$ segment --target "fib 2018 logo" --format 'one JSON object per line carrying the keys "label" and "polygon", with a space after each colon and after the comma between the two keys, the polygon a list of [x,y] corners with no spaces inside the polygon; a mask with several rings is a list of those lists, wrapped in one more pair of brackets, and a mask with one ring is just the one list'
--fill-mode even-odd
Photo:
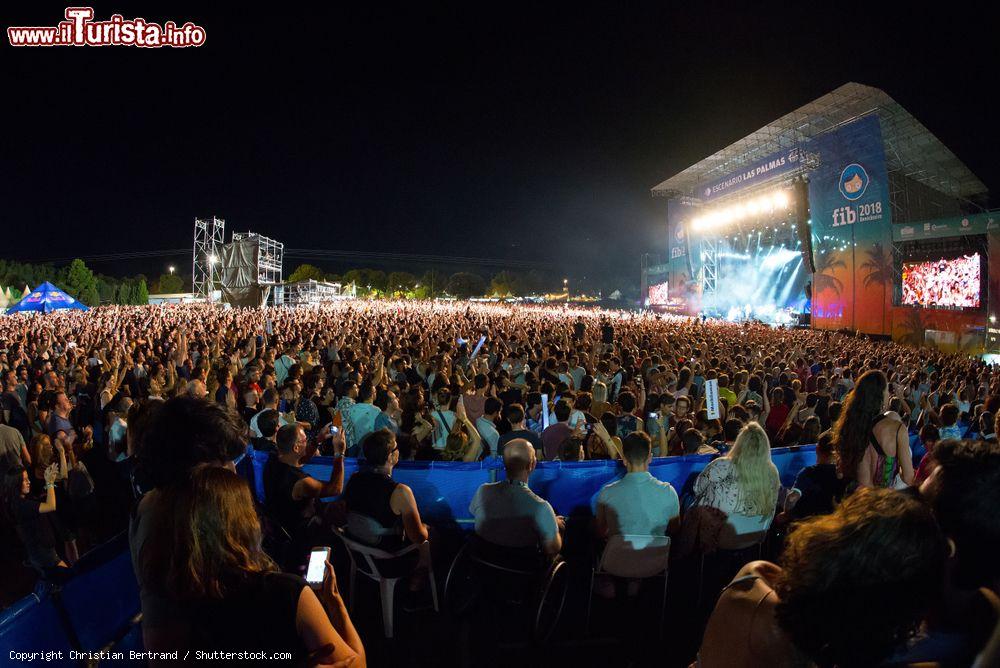
{"label": "fib 2018 logo", "polygon": [[[868,188],[870,181],[869,175],[863,166],[857,163],[851,163],[844,168],[840,175],[838,183],[838,189],[841,195],[849,202],[855,202],[864,196]],[[883,206],[881,200],[873,202],[851,205],[835,208],[832,213],[833,227],[881,219]]]}

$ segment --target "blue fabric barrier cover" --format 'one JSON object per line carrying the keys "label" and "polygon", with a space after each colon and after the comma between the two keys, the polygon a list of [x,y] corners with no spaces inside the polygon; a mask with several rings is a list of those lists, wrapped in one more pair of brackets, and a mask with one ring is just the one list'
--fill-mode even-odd
{"label": "blue fabric barrier cover", "polygon": [[73,647],[63,628],[62,622],[52,599],[46,595],[40,600],[34,595],[30,595],[4,611],[0,617],[0,656],[13,664],[11,652],[63,651],[65,658]]}
{"label": "blue fabric barrier cover", "polygon": [[492,480],[495,472],[495,466],[488,462],[402,462],[393,469],[393,478],[399,482],[406,484],[412,489],[422,516],[426,517],[432,522],[449,524],[456,522],[468,522],[473,519],[468,509],[473,496],[480,486]]}
{"label": "blue fabric barrier cover", "polygon": [[709,462],[717,456],[707,454],[705,455],[687,455],[676,457],[660,457],[654,458],[650,466],[650,473],[657,479],[671,484],[679,496],[683,496],[694,487],[694,481]]}
{"label": "blue fabric barrier cover", "polygon": [[132,568],[130,553],[127,549],[87,573],[72,578],[64,585],[61,595],[62,603],[71,620],[83,650],[94,651],[112,642],[119,633],[123,631],[140,609],[139,590]]}
{"label": "blue fabric barrier cover", "polygon": [[800,471],[807,466],[816,464],[815,445],[804,445],[781,448],[776,448],[771,451],[772,460],[778,470],[779,476],[782,486],[791,487]]}
{"label": "blue fabric barrier cover", "polygon": [[[393,478],[412,487],[423,516],[438,522],[466,522],[472,519],[468,511],[468,505],[477,488],[483,483],[506,479],[501,459],[494,457],[480,462],[400,462],[394,470]],[[624,468],[620,463],[608,460],[578,462],[540,461],[529,479],[529,487],[541,497],[549,501],[558,514],[568,515],[592,509],[596,496],[604,485],[624,475]],[[681,457],[654,458],[649,469],[653,476],[672,485],[681,496],[693,486],[694,479],[715,455],[690,455]],[[772,449],[772,459],[779,472],[782,485],[790,487],[803,467],[815,464],[815,445]],[[320,480],[328,480],[333,461],[331,457],[314,457],[302,470]],[[263,498],[262,471],[267,457],[266,453],[253,453],[253,469],[259,498]],[[345,461],[345,483],[358,468],[358,460],[348,457]]]}
{"label": "blue fabric barrier cover", "polygon": [[[529,486],[535,493],[549,501],[556,513],[565,516],[593,513],[592,504],[595,496],[604,485],[624,475],[624,467],[617,462],[609,460],[592,460],[594,461],[571,462],[546,461],[539,463],[529,479]],[[505,472],[501,469],[498,473],[498,479],[505,479]]]}

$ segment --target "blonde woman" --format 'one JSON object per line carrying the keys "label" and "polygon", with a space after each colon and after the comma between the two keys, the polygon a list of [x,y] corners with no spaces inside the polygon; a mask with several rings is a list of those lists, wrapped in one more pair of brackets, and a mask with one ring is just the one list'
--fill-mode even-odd
{"label": "blonde woman", "polygon": [[611,410],[611,405],[607,400],[608,393],[607,386],[603,381],[597,381],[593,383],[592,394],[593,399],[591,407],[591,413],[596,416],[600,416]]}
{"label": "blonde woman", "polygon": [[771,460],[770,445],[766,432],[758,423],[751,422],[740,431],[732,448],[728,454],[709,463],[695,481],[696,506],[716,508],[728,517],[719,537],[719,547],[728,550],[742,549],[758,543],[765,535],[774,516],[780,482],[778,472]]}

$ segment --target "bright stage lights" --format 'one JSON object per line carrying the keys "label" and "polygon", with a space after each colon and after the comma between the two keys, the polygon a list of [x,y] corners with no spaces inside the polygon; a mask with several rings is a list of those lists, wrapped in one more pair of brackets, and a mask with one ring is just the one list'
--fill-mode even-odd
{"label": "bright stage lights", "polygon": [[713,210],[691,220],[690,225],[691,230],[697,232],[709,230],[754,216],[784,211],[789,208],[791,199],[787,190],[777,190],[770,193],[727,207]]}

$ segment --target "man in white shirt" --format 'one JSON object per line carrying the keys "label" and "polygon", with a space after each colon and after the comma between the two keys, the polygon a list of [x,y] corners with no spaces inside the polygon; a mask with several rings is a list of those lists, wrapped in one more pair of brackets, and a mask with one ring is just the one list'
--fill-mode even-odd
{"label": "man in white shirt", "polygon": [[503,454],[507,479],[499,482],[483,484],[476,492],[470,504],[470,513],[475,517],[475,533],[490,544],[510,548],[540,548],[546,555],[553,556],[558,554],[562,546],[561,532],[564,528],[564,521],[556,516],[550,504],[533,493],[528,487],[528,479],[536,464],[535,449],[526,439],[514,439],[506,444]]}
{"label": "man in white shirt", "polygon": [[294,352],[293,346],[288,346],[282,356],[275,360],[274,366],[276,383],[278,387],[282,386],[287,378],[289,370],[297,361],[292,356]]}
{"label": "man in white shirt", "polygon": [[375,394],[374,386],[366,381],[359,388],[356,402],[347,409],[347,420],[353,428],[349,432],[347,445],[350,456],[357,456],[360,451],[360,446],[367,435],[374,431],[375,420],[381,412],[379,408],[373,405]]}
{"label": "man in white shirt", "polygon": [[577,355],[571,355],[569,358],[569,374],[573,381],[573,387],[578,390],[581,386],[583,379],[586,374],[586,371],[583,367],[579,366],[579,359]]}
{"label": "man in white shirt", "polygon": [[502,401],[493,397],[487,397],[484,403],[484,414],[474,421],[476,428],[484,442],[488,446],[490,455],[497,455],[497,446],[499,439],[499,434],[496,428],[495,424],[502,406]]}
{"label": "man in white shirt", "polygon": [[[254,415],[250,420],[249,427],[254,437],[259,438],[264,437],[258,425],[258,421],[261,415],[268,410],[272,410],[277,411],[280,397],[277,391],[272,388],[268,388],[263,392],[261,410]],[[278,428],[290,423],[279,413],[279,419]]]}
{"label": "man in white shirt", "polygon": [[652,456],[650,438],[643,432],[633,432],[624,439],[622,445],[626,476],[605,486],[598,496],[595,526],[598,536],[608,539],[604,561],[607,567],[617,574],[635,577],[644,577],[663,571],[670,542],[667,534],[678,530],[680,513],[678,495],[670,484],[656,479],[648,471]]}

